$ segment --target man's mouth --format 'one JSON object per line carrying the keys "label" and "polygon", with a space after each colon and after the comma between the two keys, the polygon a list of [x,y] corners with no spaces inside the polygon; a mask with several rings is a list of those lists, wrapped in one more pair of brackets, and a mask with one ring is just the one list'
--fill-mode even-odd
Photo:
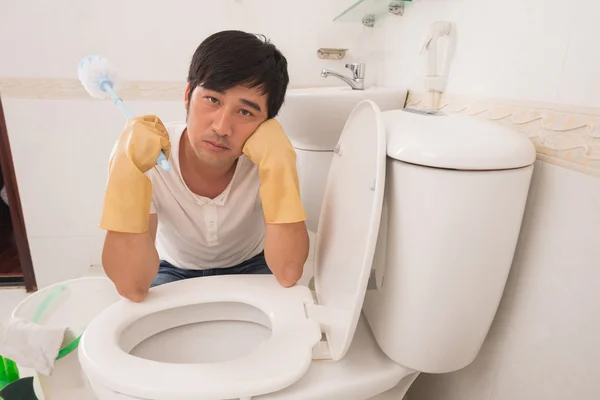
{"label": "man's mouth", "polygon": [[206,143],[209,144],[210,147],[217,150],[228,150],[229,148],[225,146],[221,145],[211,141],[205,140]]}

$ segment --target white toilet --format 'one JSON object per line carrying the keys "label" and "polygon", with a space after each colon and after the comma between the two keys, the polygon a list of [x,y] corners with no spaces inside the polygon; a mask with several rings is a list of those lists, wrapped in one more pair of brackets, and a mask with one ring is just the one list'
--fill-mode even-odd
{"label": "white toilet", "polygon": [[502,127],[468,117],[435,115],[407,110],[380,111],[374,102],[365,99],[356,106],[345,126],[330,166],[319,218],[314,265],[315,294],[307,286],[281,287],[272,276],[215,276],[175,282],[153,288],[143,304],[121,300],[103,311],[88,327],[80,342],[79,359],[98,400],[150,399],[155,400],[222,400],[236,399],[321,400],[401,399],[420,372],[443,373],[463,368],[475,359],[493,320],[503,292],[517,242],[535,159],[535,150],[528,138]]}

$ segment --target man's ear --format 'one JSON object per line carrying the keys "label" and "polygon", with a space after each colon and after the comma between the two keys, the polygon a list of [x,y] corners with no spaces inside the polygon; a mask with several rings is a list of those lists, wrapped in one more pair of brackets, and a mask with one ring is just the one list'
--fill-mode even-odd
{"label": "man's ear", "polygon": [[191,86],[189,82],[188,82],[186,86],[185,92],[184,95],[184,106],[187,111],[189,107],[190,97],[190,92]]}

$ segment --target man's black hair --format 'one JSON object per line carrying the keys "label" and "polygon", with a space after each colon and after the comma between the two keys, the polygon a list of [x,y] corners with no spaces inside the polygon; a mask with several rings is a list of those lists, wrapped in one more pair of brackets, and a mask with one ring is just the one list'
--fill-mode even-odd
{"label": "man's black hair", "polygon": [[284,101],[289,79],[287,68],[287,60],[279,50],[262,35],[257,35],[235,30],[229,30],[216,33],[208,37],[199,45],[194,54],[189,68],[188,79],[191,87],[189,97],[197,86],[201,86],[209,90],[223,92],[237,85],[241,85],[253,88],[260,88],[262,94],[267,94],[268,119],[277,115]]}

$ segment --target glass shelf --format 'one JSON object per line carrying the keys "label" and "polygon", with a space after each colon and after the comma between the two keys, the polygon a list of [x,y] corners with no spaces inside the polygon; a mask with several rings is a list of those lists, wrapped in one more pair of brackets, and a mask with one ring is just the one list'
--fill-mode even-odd
{"label": "glass shelf", "polygon": [[[407,2],[411,2],[413,0],[358,0],[333,19],[333,21],[362,21],[365,26],[373,26],[375,22],[391,14],[397,14],[402,15],[404,10],[404,4]],[[396,6],[392,13],[390,6]]]}

